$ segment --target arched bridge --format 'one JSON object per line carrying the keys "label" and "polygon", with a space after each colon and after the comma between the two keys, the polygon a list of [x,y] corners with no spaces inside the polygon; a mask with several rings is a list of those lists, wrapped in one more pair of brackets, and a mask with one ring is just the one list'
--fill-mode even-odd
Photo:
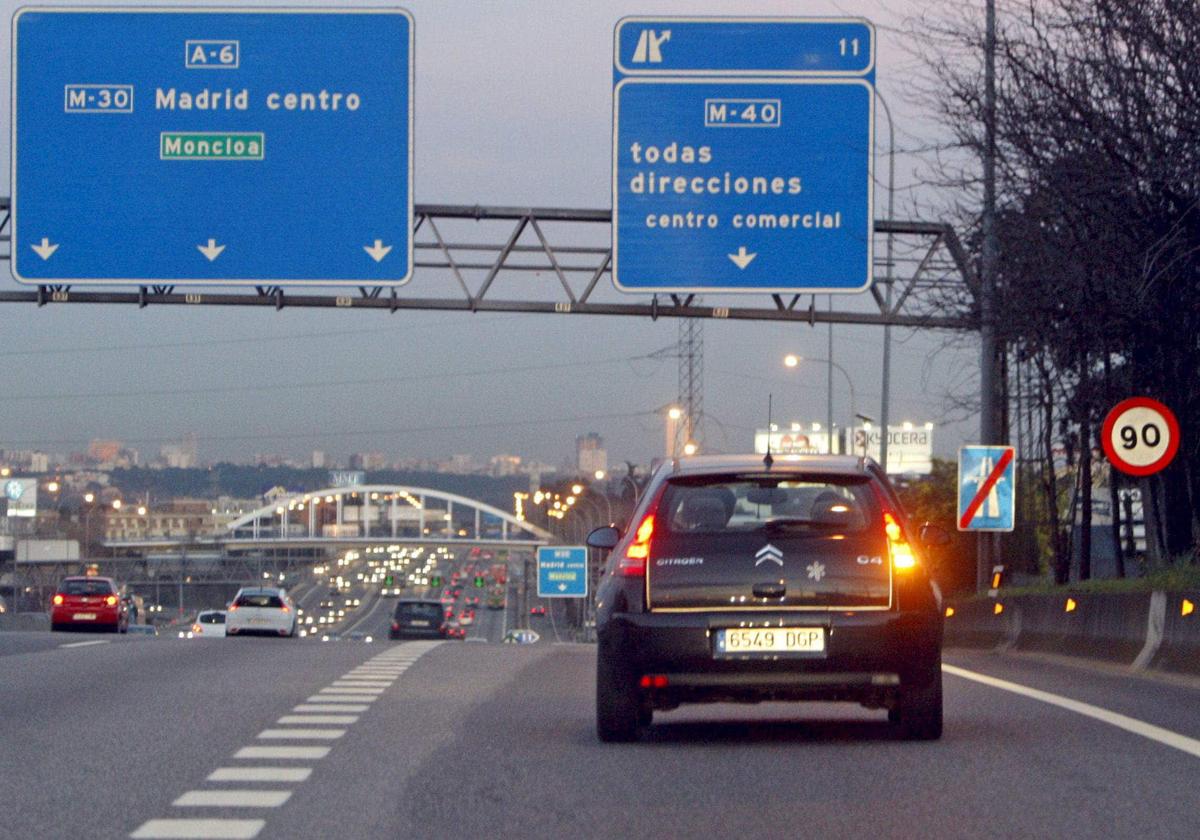
{"label": "arched bridge", "polygon": [[448,542],[538,545],[555,539],[549,532],[500,509],[466,497],[434,489],[393,485],[354,485],[307,492],[282,497],[230,523],[219,541],[227,545],[300,545],[388,541],[399,542]]}

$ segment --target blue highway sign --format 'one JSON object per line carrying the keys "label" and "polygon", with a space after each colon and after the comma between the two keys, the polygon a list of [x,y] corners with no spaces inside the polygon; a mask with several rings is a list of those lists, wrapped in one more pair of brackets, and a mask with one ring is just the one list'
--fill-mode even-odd
{"label": "blue highway sign", "polygon": [[615,31],[613,169],[613,277],[618,289],[639,292],[859,292],[870,286],[872,261],[874,31],[866,21],[625,19]]}
{"label": "blue highway sign", "polygon": [[539,597],[586,597],[588,593],[587,550],[585,546],[545,546],[539,548],[537,554],[537,592]]}
{"label": "blue highway sign", "polygon": [[12,272],[18,281],[29,283],[129,283],[393,285],[408,281],[412,268],[412,160],[413,20],[400,9],[245,9],[21,9],[14,18],[12,101]]}
{"label": "blue highway sign", "polygon": [[1015,526],[1015,488],[1016,476],[1015,451],[1012,447],[998,446],[964,446],[959,450],[958,471],[958,530],[963,531],[1013,531]]}

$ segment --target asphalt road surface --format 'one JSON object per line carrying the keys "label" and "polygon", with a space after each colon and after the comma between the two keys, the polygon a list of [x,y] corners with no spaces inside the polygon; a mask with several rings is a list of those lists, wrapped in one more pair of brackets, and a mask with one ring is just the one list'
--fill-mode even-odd
{"label": "asphalt road surface", "polygon": [[469,836],[524,837],[1196,837],[1200,798],[1200,692],[1194,684],[1158,681],[1034,658],[959,652],[947,654],[945,737],[937,743],[899,741],[881,712],[834,704],[686,707],[658,715],[640,744],[603,746],[593,737],[593,648],[574,644],[403,643],[257,638],[215,640],[0,633],[0,835],[13,838],[224,837],[376,838]]}

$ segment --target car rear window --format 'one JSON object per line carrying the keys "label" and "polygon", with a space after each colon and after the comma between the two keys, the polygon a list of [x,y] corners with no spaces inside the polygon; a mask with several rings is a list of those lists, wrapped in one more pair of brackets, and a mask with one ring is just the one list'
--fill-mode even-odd
{"label": "car rear window", "polygon": [[407,603],[398,604],[394,616],[398,620],[404,619],[408,620],[419,619],[434,621],[441,621],[443,614],[441,604]]}
{"label": "car rear window", "polygon": [[66,580],[59,586],[59,593],[66,595],[93,595],[114,594],[114,587],[109,581],[93,580]]}
{"label": "car rear window", "polygon": [[224,613],[218,612],[209,612],[207,613],[201,613],[198,617],[199,623],[208,624],[224,624],[226,617]]}
{"label": "car rear window", "polygon": [[865,530],[871,521],[872,498],[867,479],[858,477],[738,476],[711,476],[702,478],[688,477],[669,482],[660,507],[661,519],[668,533],[703,533],[708,534],[765,532],[784,530],[853,533]]}
{"label": "car rear window", "polygon": [[243,594],[238,596],[235,602],[235,606],[242,607],[271,608],[283,608],[283,602],[279,596],[271,594]]}

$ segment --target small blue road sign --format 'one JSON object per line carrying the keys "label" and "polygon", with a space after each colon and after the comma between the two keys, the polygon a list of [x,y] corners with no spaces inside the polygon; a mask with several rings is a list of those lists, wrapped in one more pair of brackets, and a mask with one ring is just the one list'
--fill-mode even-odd
{"label": "small blue road sign", "polygon": [[963,531],[1012,531],[1015,526],[1015,488],[1016,476],[1014,448],[1001,446],[966,446],[959,449],[958,470],[958,530]]}
{"label": "small blue road sign", "polygon": [[872,25],[863,20],[743,19],[626,19],[617,24],[614,40],[613,219],[613,279],[619,290],[638,292],[860,292],[872,281],[874,89],[874,41]]}
{"label": "small blue road sign", "polygon": [[539,597],[586,597],[588,593],[587,550],[585,546],[546,546],[538,548],[537,559],[537,593]]}
{"label": "small blue road sign", "polygon": [[12,274],[24,283],[401,284],[411,275],[413,20],[398,9],[95,9],[23,8],[14,16],[12,99]]}

